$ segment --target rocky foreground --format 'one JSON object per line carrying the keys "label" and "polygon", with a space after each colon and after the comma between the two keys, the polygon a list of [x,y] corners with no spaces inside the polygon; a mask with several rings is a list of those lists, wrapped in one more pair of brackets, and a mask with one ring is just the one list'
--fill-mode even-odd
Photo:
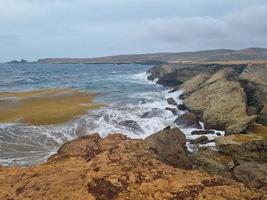
{"label": "rocky foreground", "polygon": [[203,171],[191,169],[192,165],[185,146],[186,139],[183,133],[177,128],[172,129],[167,128],[143,140],[134,140],[120,134],[114,134],[102,139],[98,134],[88,135],[67,143],[62,146],[55,155],[50,158],[47,163],[40,165],[27,168],[9,167],[4,167],[0,168],[0,200],[52,199],[105,200],[126,199],[141,200],[145,199],[172,200],[198,200],[206,199],[214,200],[227,199],[232,200],[251,199],[267,199],[267,192],[262,188],[249,187],[230,179],[211,175]]}

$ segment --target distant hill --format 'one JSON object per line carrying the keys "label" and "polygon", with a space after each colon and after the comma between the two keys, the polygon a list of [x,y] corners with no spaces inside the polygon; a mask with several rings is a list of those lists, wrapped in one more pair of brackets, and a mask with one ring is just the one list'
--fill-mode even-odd
{"label": "distant hill", "polygon": [[52,63],[56,64],[61,63],[117,63],[115,64],[132,63],[155,64],[165,62],[202,62],[225,61],[238,61],[243,60],[247,61],[258,60],[267,60],[267,49],[263,48],[245,48],[247,49],[238,50],[222,49],[199,51],[193,52],[171,53],[161,53],[143,54],[121,55],[104,57],[92,58],[49,58],[39,59],[36,63],[45,63],[47,64]]}

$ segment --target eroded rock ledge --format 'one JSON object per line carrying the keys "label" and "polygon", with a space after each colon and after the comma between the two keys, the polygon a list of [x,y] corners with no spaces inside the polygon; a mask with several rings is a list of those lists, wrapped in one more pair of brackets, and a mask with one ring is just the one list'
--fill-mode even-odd
{"label": "eroded rock ledge", "polygon": [[[266,199],[266,194],[260,190],[250,189],[241,184],[231,180],[216,176],[212,176],[202,171],[196,170],[186,170],[164,164],[171,161],[175,161],[177,167],[189,167],[187,153],[184,144],[184,136],[179,129],[167,129],[160,132],[146,140],[138,140],[130,139],[123,135],[119,134],[110,135],[103,139],[97,134],[82,137],[65,144],[59,149],[58,153],[51,157],[47,163],[40,165],[27,168],[9,167],[0,167],[0,200],[53,199],[105,200],[125,199],[136,200],[155,200],[176,200],[227,199],[231,200],[250,199]],[[168,145],[171,145],[171,150],[168,149]],[[184,162],[187,164],[179,165]]]}
{"label": "eroded rock ledge", "polygon": [[165,64],[160,66],[156,66],[148,71],[152,74],[148,78],[152,80],[157,78],[158,79],[157,83],[174,87],[174,90],[183,89],[184,91],[180,97],[188,111],[192,112],[198,115],[200,119],[204,122],[205,128],[210,129],[225,130],[227,134],[236,134],[244,132],[251,123],[256,121],[261,124],[267,126],[267,64],[252,64],[248,65],[244,64],[225,65],[221,64],[181,64]]}

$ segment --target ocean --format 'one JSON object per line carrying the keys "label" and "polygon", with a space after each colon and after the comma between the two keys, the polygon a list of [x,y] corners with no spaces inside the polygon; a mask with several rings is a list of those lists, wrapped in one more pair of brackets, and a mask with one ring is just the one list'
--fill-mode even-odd
{"label": "ocean", "polygon": [[[47,158],[56,152],[61,145],[65,142],[83,135],[94,133],[98,133],[103,137],[111,133],[122,133],[132,138],[144,138],[168,126],[176,127],[173,122],[177,116],[175,116],[169,111],[164,108],[171,107],[166,100],[169,97],[173,97],[179,102],[180,91],[173,93],[169,93],[170,88],[164,87],[148,80],[146,71],[153,66],[148,65],[128,64],[117,65],[113,64],[5,64],[0,64],[0,92],[10,92],[25,91],[48,88],[68,88],[91,92],[96,92],[100,94],[96,97],[95,102],[106,105],[96,110],[91,110],[86,114],[64,123],[51,125],[41,125],[37,126],[19,123],[0,123],[0,165],[19,165],[26,166],[44,162]],[[190,137],[191,128],[183,131]],[[179,114],[184,113],[179,110]]]}

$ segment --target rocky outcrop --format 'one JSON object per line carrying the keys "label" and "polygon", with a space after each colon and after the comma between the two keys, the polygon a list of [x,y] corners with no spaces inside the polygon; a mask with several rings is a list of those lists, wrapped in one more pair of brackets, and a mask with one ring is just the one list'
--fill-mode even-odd
{"label": "rocky outcrop", "polygon": [[249,189],[238,183],[224,178],[209,175],[206,173],[196,170],[186,170],[175,168],[165,164],[159,160],[161,158],[142,140],[132,140],[120,134],[115,134],[102,139],[97,135],[87,136],[77,139],[62,146],[58,153],[50,159],[47,163],[26,168],[10,167],[0,167],[0,200],[7,200],[14,199],[18,200],[45,199],[50,200],[65,199],[94,200],[122,200],[126,199],[133,200],[145,199],[152,200],[172,200],[176,199],[187,200],[193,199],[197,200],[206,199],[238,200],[243,199],[266,199],[266,194],[259,190]]}
{"label": "rocky outcrop", "polygon": [[160,160],[164,162],[175,167],[186,169],[188,169],[192,168],[192,165],[190,160],[189,160],[185,146],[186,142],[186,138],[179,128],[175,128],[171,129],[165,129],[159,132],[152,135],[145,139],[145,142],[160,156]]}
{"label": "rocky outcrop", "polygon": [[266,162],[267,160],[267,128],[263,126],[254,124],[249,127],[246,134],[242,134],[232,135],[224,137],[220,137],[216,139],[216,145],[220,151],[225,153],[229,155],[239,162],[243,160],[250,161],[255,161]]}
{"label": "rocky outcrop", "polygon": [[244,91],[239,82],[233,80],[229,80],[229,77],[233,77],[236,72],[235,70],[228,68],[220,71],[214,74],[206,80],[203,80],[208,77],[205,75],[201,75],[197,77],[189,82],[184,84],[186,89],[185,90],[181,97],[186,107],[192,112],[199,114],[204,122],[205,128],[210,129],[225,130],[227,134],[240,133],[246,129],[248,125],[255,117],[251,117],[247,115],[246,108],[246,96]]}
{"label": "rocky outcrop", "polygon": [[245,89],[248,98],[247,100],[248,106],[248,110],[251,114],[255,113],[259,115],[258,119],[258,123],[260,123],[264,125],[267,125],[267,65],[249,65],[239,77],[242,84]]}
{"label": "rocky outcrop", "polygon": [[183,100],[184,108],[199,115],[206,128],[225,130],[227,134],[234,134],[244,132],[250,123],[256,121],[261,124],[267,125],[267,64],[249,64],[249,65],[240,63],[234,64],[215,64],[178,63],[176,64],[165,64],[161,66],[158,66],[151,70],[154,72],[154,76],[159,79],[158,83],[163,85],[174,86],[173,92],[181,88],[184,92],[180,97]]}
{"label": "rocky outcrop", "polygon": [[233,169],[235,166],[234,160],[229,156],[213,149],[212,148],[204,147],[203,148],[199,148],[197,153],[198,154],[194,155],[194,162],[196,166],[200,169],[202,169],[212,174],[229,175],[229,170]]}

